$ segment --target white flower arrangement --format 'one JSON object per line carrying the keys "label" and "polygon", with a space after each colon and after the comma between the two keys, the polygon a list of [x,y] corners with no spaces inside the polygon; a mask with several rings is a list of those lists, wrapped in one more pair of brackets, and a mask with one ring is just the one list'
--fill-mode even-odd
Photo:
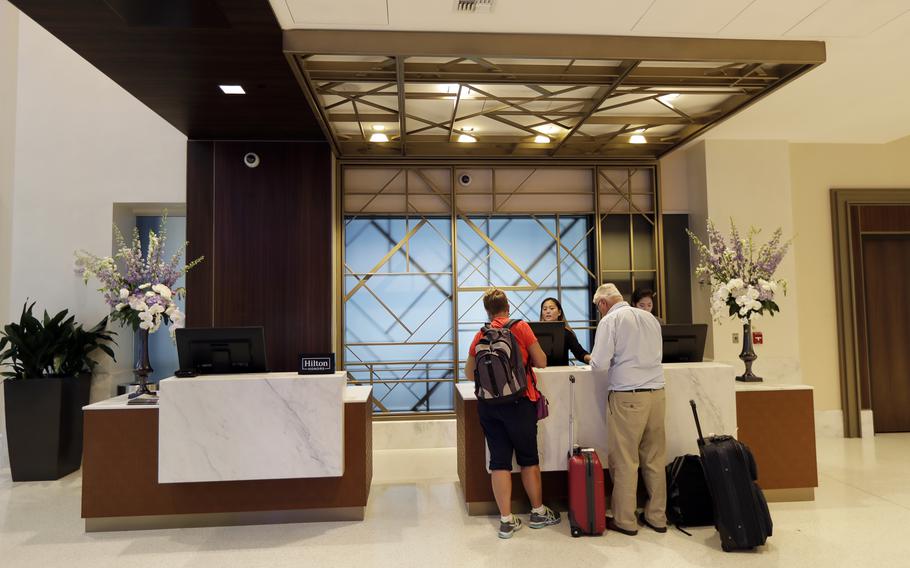
{"label": "white flower arrangement", "polygon": [[696,272],[701,282],[712,286],[711,311],[717,321],[725,315],[738,318],[745,324],[749,323],[752,316],[767,313],[773,316],[780,309],[774,299],[779,290],[786,294],[786,280],[774,277],[774,273],[789,248],[790,242],[782,243],[782,232],[779,228],[773,234],[771,240],[760,247],[755,247],[754,238],[759,232],[756,228],[750,229],[747,237],[742,239],[731,219],[731,232],[729,245],[710,220],[708,224],[708,244],[704,243],[688,230],[687,232],[698,249],[700,257]]}
{"label": "white flower arrangement", "polygon": [[[143,254],[138,232],[134,228],[132,243],[127,244],[119,230],[114,226],[118,247],[115,257],[101,257],[82,251],[76,253],[76,270],[82,275],[85,282],[94,276],[103,284],[99,290],[112,310],[111,319],[130,326],[135,330],[147,330],[149,334],[158,331],[162,324],[168,324],[172,339],[177,329],[185,326],[185,316],[176,302],[185,295],[185,289],[174,287],[179,277],[203,260],[202,256],[186,265],[180,263],[186,248],[186,242],[169,261],[163,255],[166,239],[166,217],[159,232],[150,231],[147,252]],[[115,258],[124,262],[125,272],[119,270]]]}

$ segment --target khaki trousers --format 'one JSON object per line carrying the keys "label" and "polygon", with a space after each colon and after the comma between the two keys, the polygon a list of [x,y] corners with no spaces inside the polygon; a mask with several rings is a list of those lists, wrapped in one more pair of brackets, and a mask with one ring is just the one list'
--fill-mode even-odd
{"label": "khaki trousers", "polygon": [[665,424],[665,390],[645,392],[611,392],[608,401],[608,466],[613,481],[612,510],[615,524],[624,530],[638,530],[636,518],[638,471],[640,466],[649,497],[645,510],[645,516],[648,522],[657,527],[665,527],[667,522],[665,513],[666,501],[665,455],[666,451]]}

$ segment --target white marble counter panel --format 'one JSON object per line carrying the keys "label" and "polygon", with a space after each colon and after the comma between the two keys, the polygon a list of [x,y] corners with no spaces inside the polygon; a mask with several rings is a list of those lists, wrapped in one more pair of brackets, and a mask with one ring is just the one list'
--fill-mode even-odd
{"label": "white marble counter panel", "polygon": [[[158,478],[160,483],[273,479],[342,476],[344,469],[344,402],[346,395],[346,373],[338,372],[330,375],[300,375],[293,373],[222,375],[163,379],[159,386],[159,455]],[[353,392],[351,396],[364,396],[362,392]]]}
{"label": "white marble counter panel", "polygon": [[[538,449],[542,471],[566,470],[567,454],[571,446],[569,376],[576,376],[574,415],[575,443],[585,447],[593,447],[605,463],[607,454],[607,383],[605,373],[591,370],[588,366],[537,368],[538,385],[549,401],[549,417],[538,423]],[[696,431],[689,400],[696,400],[704,434],[736,434],[736,408],[733,367],[722,363],[707,363],[664,364],[666,384],[666,414],[667,462],[680,455],[698,452]],[[474,400],[473,383],[465,382],[456,385],[465,400]]]}

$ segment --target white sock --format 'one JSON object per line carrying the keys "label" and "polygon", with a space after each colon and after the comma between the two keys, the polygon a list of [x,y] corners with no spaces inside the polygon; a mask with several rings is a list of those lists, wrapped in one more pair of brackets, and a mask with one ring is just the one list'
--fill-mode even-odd
{"label": "white sock", "polygon": [[511,514],[508,516],[501,516],[501,522],[506,523],[510,523],[513,521],[513,517]]}
{"label": "white sock", "polygon": [[542,504],[540,507],[534,508],[531,509],[531,512],[539,515],[543,515],[546,511],[546,506]]}

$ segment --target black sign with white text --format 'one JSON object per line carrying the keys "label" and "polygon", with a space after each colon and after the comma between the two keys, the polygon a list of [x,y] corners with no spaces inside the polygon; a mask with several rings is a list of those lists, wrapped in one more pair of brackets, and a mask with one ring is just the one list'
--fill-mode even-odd
{"label": "black sign with white text", "polygon": [[335,372],[335,353],[329,354],[302,354],[299,358],[299,365],[298,374],[304,375],[321,374],[331,374]]}

